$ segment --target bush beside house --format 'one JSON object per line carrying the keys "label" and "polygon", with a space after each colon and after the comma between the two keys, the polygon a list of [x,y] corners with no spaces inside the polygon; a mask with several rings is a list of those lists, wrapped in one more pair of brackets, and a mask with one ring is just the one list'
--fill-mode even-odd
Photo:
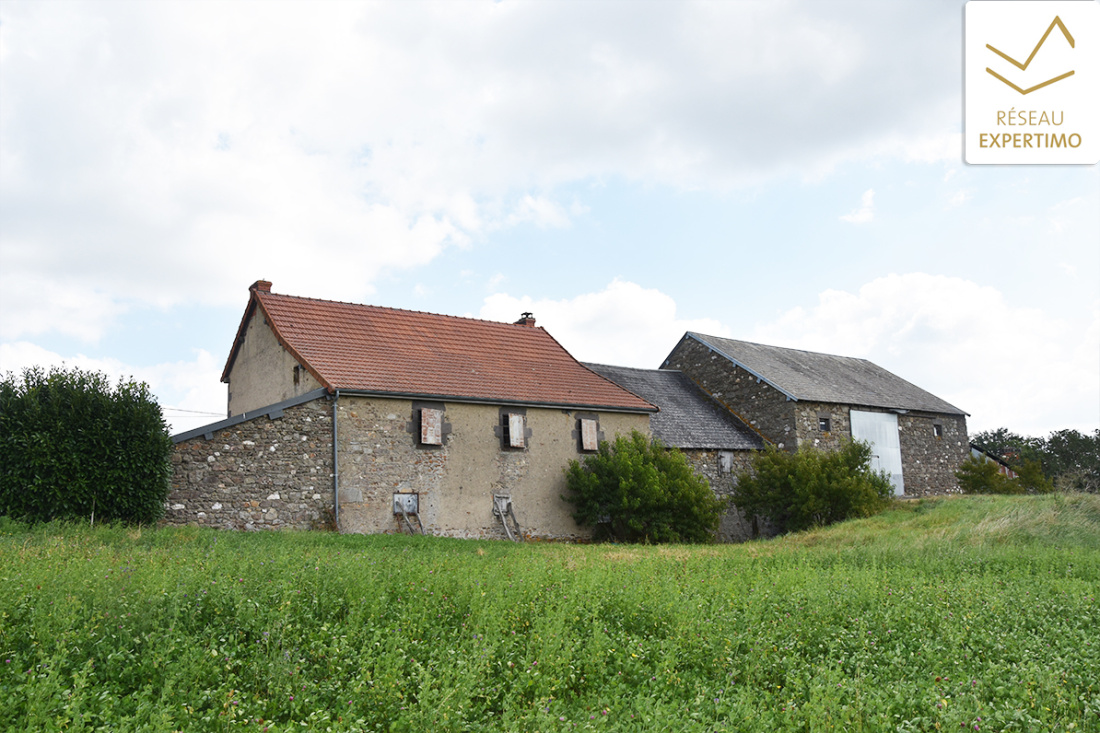
{"label": "bush beside house", "polygon": [[713,542],[727,503],[714,495],[706,480],[697,475],[679,450],[671,449],[635,430],[628,436],[620,435],[612,442],[600,442],[598,453],[572,462],[565,471],[569,495],[562,497],[576,508],[573,515],[578,524],[594,527],[594,540],[607,541],[658,543],[671,542],[699,543]]}
{"label": "bush beside house", "polygon": [[885,509],[891,498],[894,489],[885,474],[871,470],[871,447],[862,441],[847,441],[834,450],[822,450],[803,447],[793,454],[770,445],[755,456],[751,470],[740,475],[733,501],[746,515],[767,519],[781,531],[797,531],[830,524],[852,518],[869,516]]}

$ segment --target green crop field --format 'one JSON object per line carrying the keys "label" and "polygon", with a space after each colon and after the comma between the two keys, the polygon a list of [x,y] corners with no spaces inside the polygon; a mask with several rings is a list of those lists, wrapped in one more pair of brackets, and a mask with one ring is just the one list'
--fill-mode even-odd
{"label": "green crop field", "polygon": [[909,502],[877,517],[770,541],[731,546],[524,545],[402,536],[341,536],[323,533],[234,533],[203,530],[49,525],[29,527],[0,519],[0,730],[51,730],[738,731],[1100,731],[1100,496],[1051,495],[1038,497],[972,497]]}

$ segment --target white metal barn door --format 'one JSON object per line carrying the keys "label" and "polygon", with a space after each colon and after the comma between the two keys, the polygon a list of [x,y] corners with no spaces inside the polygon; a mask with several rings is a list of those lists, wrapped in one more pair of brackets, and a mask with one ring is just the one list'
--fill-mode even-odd
{"label": "white metal barn door", "polygon": [[900,444],[896,415],[892,413],[869,412],[850,410],[851,431],[853,439],[869,442],[872,448],[872,470],[886,472],[894,488],[894,494],[900,497],[904,492]]}

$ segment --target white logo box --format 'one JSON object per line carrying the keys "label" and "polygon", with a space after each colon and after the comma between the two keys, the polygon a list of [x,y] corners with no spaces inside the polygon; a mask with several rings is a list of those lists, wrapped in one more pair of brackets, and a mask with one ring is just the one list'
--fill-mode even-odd
{"label": "white logo box", "polygon": [[1091,0],[970,0],[965,7],[965,153],[967,164],[1094,164],[1100,161],[1100,4]]}

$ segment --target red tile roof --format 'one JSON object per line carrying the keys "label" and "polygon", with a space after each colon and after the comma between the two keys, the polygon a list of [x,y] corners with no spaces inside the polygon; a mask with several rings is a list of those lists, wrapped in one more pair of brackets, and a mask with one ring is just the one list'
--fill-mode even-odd
{"label": "red tile roof", "polygon": [[485,400],[560,406],[655,411],[655,406],[581,365],[541,327],[503,323],[270,293],[270,283],[261,280],[251,288],[251,298],[221,380],[227,382],[249,319],[259,307],[279,340],[326,388],[396,395]]}

